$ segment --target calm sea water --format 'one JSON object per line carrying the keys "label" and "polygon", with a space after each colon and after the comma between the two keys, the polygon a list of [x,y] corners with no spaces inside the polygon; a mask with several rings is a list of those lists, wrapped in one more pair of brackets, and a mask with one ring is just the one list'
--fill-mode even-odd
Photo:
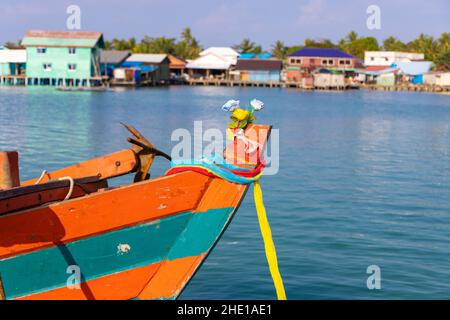
{"label": "calm sea water", "polygon": [[[203,120],[204,128],[224,128],[229,119],[219,108],[229,97],[247,101],[255,97],[266,103],[264,111],[258,114],[258,121],[271,124],[280,131],[280,169],[277,175],[262,178],[263,192],[288,298],[293,299],[413,299],[450,298],[450,96],[414,93],[352,91],[348,92],[302,92],[284,89],[194,87],[172,87],[98,93],[76,93],[58,92],[52,89],[0,88],[0,149],[17,149],[21,156],[21,179],[38,176],[43,169],[50,170],[127,147],[125,130],[119,125],[120,120],[135,125],[159,148],[170,151],[175,142],[171,142],[171,132],[177,128],[193,129],[193,120]],[[180,296],[185,299],[273,299],[275,294],[265,257],[251,193],[249,193],[235,218],[210,256]],[[378,265],[381,269],[381,290],[367,290],[368,265]],[[169,164],[160,158],[152,171],[155,176],[160,175]]]}

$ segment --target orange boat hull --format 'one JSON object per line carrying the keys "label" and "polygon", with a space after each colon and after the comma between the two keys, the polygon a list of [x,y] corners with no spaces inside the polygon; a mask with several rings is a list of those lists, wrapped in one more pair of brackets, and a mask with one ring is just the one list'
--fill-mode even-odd
{"label": "orange boat hull", "polygon": [[[221,236],[242,201],[248,186],[234,183],[215,177],[209,177],[200,173],[188,171],[115,188],[101,189],[89,195],[11,213],[0,216],[0,275],[5,299],[173,299],[178,296]],[[258,130],[265,131],[263,144],[270,131],[270,126],[259,126]]]}

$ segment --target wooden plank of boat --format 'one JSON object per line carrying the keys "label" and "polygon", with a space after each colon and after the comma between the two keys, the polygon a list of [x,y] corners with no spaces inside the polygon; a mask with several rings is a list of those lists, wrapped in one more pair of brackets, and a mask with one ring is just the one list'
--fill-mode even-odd
{"label": "wooden plank of boat", "polygon": [[[196,172],[189,171],[96,192],[86,196],[0,216],[0,273],[2,277],[6,299],[129,299],[137,297],[141,299],[176,298],[209,253],[231,220],[249,186],[232,183],[216,177],[212,178]],[[78,266],[82,275],[79,289],[67,288],[67,267]],[[264,143],[270,130],[270,126],[259,126],[265,133]],[[257,153],[262,152],[262,148],[258,148]],[[34,274],[39,276],[29,277]]]}
{"label": "wooden plank of boat", "polygon": [[[52,179],[57,179],[62,177],[69,176],[75,179],[78,178],[95,176],[99,179],[106,179],[126,174],[134,171],[137,166],[138,161],[134,152],[130,148],[107,155],[88,160],[84,162],[55,171],[46,173],[41,179],[40,183],[48,181]],[[22,186],[33,185],[40,179],[36,178],[21,183]]]}
{"label": "wooden plank of boat", "polygon": [[51,202],[64,200],[70,191],[71,193],[70,198],[80,197],[97,191],[102,188],[106,188],[108,185],[106,180],[100,180],[96,176],[92,177],[74,179],[74,186],[72,192],[70,189],[70,181],[66,180],[55,180],[40,184],[14,188],[6,190],[0,191],[0,215],[38,206]]}
{"label": "wooden plank of boat", "polygon": [[[110,230],[141,223],[148,223],[176,213],[191,211],[195,209],[209,183],[210,178],[196,173],[188,172],[184,175],[164,177],[156,179],[104,190],[67,201],[57,202],[24,211],[20,211],[13,214],[0,216],[0,259],[15,254],[23,253],[59,243],[69,243],[77,239],[95,235]],[[34,234],[31,240],[29,234]]]}

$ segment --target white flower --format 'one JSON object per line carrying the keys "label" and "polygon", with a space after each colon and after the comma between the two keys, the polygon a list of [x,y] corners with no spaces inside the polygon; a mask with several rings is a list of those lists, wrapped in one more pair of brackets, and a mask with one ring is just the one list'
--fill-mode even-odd
{"label": "white flower", "polygon": [[256,112],[257,111],[258,111],[262,109],[264,105],[265,104],[261,101],[256,99],[252,99],[254,100],[251,100],[250,104]]}
{"label": "white flower", "polygon": [[239,100],[235,100],[231,99],[232,100],[228,100],[222,107],[222,110],[225,111],[233,112],[235,109],[239,108],[240,101]]}

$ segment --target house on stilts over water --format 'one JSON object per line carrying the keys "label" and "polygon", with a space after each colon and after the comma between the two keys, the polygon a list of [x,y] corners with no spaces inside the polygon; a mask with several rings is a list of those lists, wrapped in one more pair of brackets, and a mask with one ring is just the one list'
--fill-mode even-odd
{"label": "house on stilts over water", "polygon": [[100,53],[104,45],[103,35],[99,32],[91,32],[69,31],[60,32],[46,31],[27,31],[21,44],[25,47],[27,52],[26,75],[26,85],[71,86],[84,86],[86,87],[99,85],[106,80],[102,76],[100,68]]}

